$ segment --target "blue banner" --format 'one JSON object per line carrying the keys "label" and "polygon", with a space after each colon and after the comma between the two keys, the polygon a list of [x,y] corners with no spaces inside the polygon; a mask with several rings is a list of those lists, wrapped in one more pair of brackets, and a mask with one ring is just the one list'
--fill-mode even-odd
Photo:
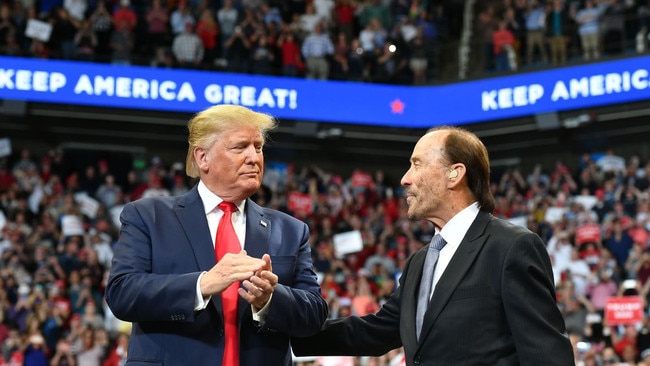
{"label": "blue banner", "polygon": [[216,72],[115,65],[8,57],[0,57],[0,99],[108,107],[195,113],[213,104],[237,104],[284,119],[320,121],[412,128],[425,128],[435,125],[472,123],[649,99],[650,56],[640,56],[634,58],[554,69],[437,86],[413,87],[351,82],[325,81]]}

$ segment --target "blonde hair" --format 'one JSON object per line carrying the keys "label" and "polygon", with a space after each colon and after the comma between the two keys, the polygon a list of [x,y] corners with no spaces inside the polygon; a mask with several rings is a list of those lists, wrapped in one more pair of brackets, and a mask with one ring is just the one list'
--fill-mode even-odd
{"label": "blonde hair", "polygon": [[188,150],[186,158],[186,174],[193,178],[199,177],[200,171],[198,166],[194,159],[194,150],[197,148],[209,149],[216,140],[218,134],[227,130],[241,128],[258,128],[264,140],[266,139],[268,132],[277,126],[277,121],[273,116],[263,113],[255,112],[245,107],[236,105],[227,105],[223,104],[210,107],[196,114],[188,123]]}

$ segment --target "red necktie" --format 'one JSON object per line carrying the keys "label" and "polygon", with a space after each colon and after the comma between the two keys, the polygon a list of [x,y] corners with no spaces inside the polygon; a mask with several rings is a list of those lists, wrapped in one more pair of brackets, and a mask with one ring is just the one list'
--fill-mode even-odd
{"label": "red necktie", "polygon": [[[224,314],[225,330],[225,346],[223,360],[223,366],[239,366],[239,340],[237,318],[237,313],[238,293],[239,283],[237,282],[230,285],[227,289],[222,292],[222,301]],[[232,224],[232,212],[236,211],[237,207],[233,203],[223,201],[218,206],[224,213],[218,226],[215,245],[215,255],[218,262],[226,253],[239,253],[242,249]]]}

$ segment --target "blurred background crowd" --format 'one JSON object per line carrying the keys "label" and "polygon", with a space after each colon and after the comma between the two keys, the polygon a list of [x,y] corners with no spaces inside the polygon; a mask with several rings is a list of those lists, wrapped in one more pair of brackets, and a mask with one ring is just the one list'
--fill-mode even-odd
{"label": "blurred background crowd", "polygon": [[[401,84],[425,84],[458,81],[460,67],[470,77],[482,77],[489,73],[548,67],[647,52],[648,2],[638,0],[497,0],[475,1],[441,0],[48,0],[3,0],[0,4],[0,54],[4,55],[162,67],[169,67],[315,78]],[[49,30],[36,35],[29,26]]]}
{"label": "blurred background crowd", "polygon": [[[124,203],[144,197],[182,194],[195,184],[186,177],[181,162],[166,162],[155,156],[139,169],[120,166],[121,162],[100,159],[80,171],[66,161],[65,151],[55,149],[38,157],[25,147],[0,161],[0,364],[25,365],[119,365],[126,353],[130,325],[115,318],[103,300],[103,290],[120,227],[118,217]],[[492,188],[498,204],[494,214],[528,228],[542,236],[552,259],[559,308],[563,311],[579,365],[650,365],[650,328],[647,303],[650,287],[650,161],[639,156],[619,156],[612,150],[599,155],[585,154],[580,162],[558,162],[553,166],[536,165],[529,172],[515,168],[494,172]],[[376,311],[396,288],[402,268],[410,254],[429,242],[435,230],[429,222],[410,222],[406,217],[406,202],[398,177],[387,176],[381,171],[366,172],[360,169],[345,176],[316,167],[268,164],[262,189],[253,197],[257,202],[289,213],[309,224],[314,265],[321,279],[322,293],[331,306],[331,318],[352,314],[363,315]],[[644,301],[643,321],[630,325],[609,325],[604,312],[608,297],[639,295]],[[296,360],[297,365],[401,365],[400,350],[381,357]],[[355,233],[361,240],[357,249],[341,244],[340,237]],[[307,198],[308,205],[291,203],[294,194]],[[129,173],[113,175],[126,169]]]}

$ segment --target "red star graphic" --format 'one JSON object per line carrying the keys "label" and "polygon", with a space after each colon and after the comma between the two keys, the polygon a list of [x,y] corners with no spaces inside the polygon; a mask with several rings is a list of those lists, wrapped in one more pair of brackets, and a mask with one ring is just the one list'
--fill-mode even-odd
{"label": "red star graphic", "polygon": [[392,113],[397,114],[402,114],[404,110],[405,106],[405,105],[400,99],[396,99],[390,103],[390,108],[391,106]]}

